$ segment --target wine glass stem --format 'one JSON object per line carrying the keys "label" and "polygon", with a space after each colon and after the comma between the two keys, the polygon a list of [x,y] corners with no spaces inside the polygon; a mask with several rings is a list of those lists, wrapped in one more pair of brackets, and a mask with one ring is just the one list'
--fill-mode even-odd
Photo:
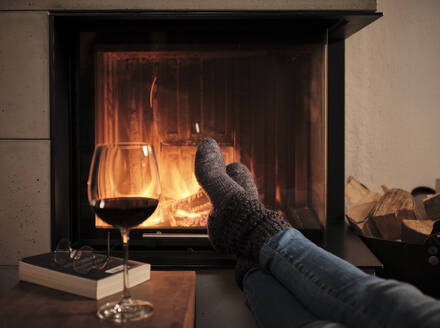
{"label": "wine glass stem", "polygon": [[128,248],[129,234],[129,230],[127,229],[121,229],[121,234],[123,242],[124,261],[123,268],[123,284],[124,282],[123,291],[123,300],[127,300],[131,298],[129,291],[128,270]]}

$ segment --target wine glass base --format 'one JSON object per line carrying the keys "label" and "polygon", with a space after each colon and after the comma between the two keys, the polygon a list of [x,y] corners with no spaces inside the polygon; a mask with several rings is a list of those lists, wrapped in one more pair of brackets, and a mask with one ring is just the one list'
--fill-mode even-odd
{"label": "wine glass base", "polygon": [[100,307],[97,312],[97,316],[101,319],[111,321],[120,324],[128,322],[135,321],[147,318],[151,316],[154,312],[154,307],[150,302],[139,300],[135,300],[131,299],[115,302],[107,303]]}

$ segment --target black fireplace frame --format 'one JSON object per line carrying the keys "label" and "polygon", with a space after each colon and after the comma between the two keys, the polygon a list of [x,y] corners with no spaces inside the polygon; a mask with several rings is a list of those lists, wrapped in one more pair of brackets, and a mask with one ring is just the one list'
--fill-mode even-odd
{"label": "black fireplace frame", "polygon": [[[77,58],[75,52],[78,51],[74,36],[84,25],[97,26],[126,22],[136,25],[146,20],[155,21],[175,21],[202,24],[208,24],[212,20],[226,24],[234,24],[238,22],[252,25],[256,24],[270,26],[274,24],[283,25],[300,29],[305,26],[328,29],[327,66],[328,87],[327,106],[328,110],[327,123],[327,171],[327,189],[332,191],[327,193],[327,222],[331,225],[344,223],[344,66],[345,62],[344,39],[380,17],[382,13],[370,12],[324,12],[290,11],[259,12],[255,11],[203,12],[173,11],[151,12],[135,11],[113,12],[61,12],[55,11],[50,13],[50,104],[51,126],[51,244],[53,250],[60,238],[66,237],[80,244],[86,243],[100,250],[104,250],[105,230],[102,231],[100,240],[79,240],[79,225],[74,222],[78,214],[74,204],[78,201],[76,192],[77,178],[74,174],[75,149],[78,145],[74,131],[79,127],[74,115],[75,108],[81,105],[75,91],[79,90],[80,81],[75,70]],[[156,266],[167,267],[192,267],[196,266],[221,267],[234,265],[234,258],[214,252],[206,238],[156,238],[149,243],[153,250],[146,250],[135,242],[131,247],[131,255],[136,259],[148,261]],[[321,244],[325,244],[325,232],[317,229],[303,231],[308,237]],[[119,233],[111,230],[112,240],[120,240]],[[199,229],[194,229],[188,232],[195,233],[205,232]],[[181,229],[172,232],[186,233],[188,230]],[[132,231],[135,235],[141,232]]]}

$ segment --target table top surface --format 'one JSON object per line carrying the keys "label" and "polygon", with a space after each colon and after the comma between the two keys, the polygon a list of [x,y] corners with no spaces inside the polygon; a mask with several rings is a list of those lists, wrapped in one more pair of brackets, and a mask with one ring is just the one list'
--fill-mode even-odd
{"label": "table top surface", "polygon": [[[67,328],[92,327],[116,327],[113,323],[101,320],[96,315],[97,308],[106,302],[118,300],[122,294],[118,293],[98,301],[21,281],[0,298],[0,327],[42,327],[46,328],[57,327]],[[194,271],[151,271],[151,279],[130,289],[132,296],[138,299],[149,300],[155,306],[155,313],[149,318],[123,325],[125,327],[168,327],[172,328],[187,327],[194,327],[195,293],[196,276]]]}

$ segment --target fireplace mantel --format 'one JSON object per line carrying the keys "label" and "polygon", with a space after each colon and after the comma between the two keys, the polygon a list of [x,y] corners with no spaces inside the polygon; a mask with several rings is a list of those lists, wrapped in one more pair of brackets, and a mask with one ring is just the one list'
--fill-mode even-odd
{"label": "fireplace mantel", "polygon": [[188,11],[195,10],[241,10],[271,10],[318,11],[366,11],[373,12],[377,10],[377,0],[335,0],[331,1],[325,0],[280,0],[266,1],[244,0],[239,1],[229,0],[224,1],[212,0],[202,1],[180,0],[169,0],[165,1],[149,0],[128,0],[124,1],[116,0],[101,1],[97,0],[67,0],[63,1],[57,0],[40,0],[35,2],[23,0],[4,0],[0,5],[0,10],[45,10],[49,11],[72,10],[171,10],[175,11],[180,10],[184,10]]}

